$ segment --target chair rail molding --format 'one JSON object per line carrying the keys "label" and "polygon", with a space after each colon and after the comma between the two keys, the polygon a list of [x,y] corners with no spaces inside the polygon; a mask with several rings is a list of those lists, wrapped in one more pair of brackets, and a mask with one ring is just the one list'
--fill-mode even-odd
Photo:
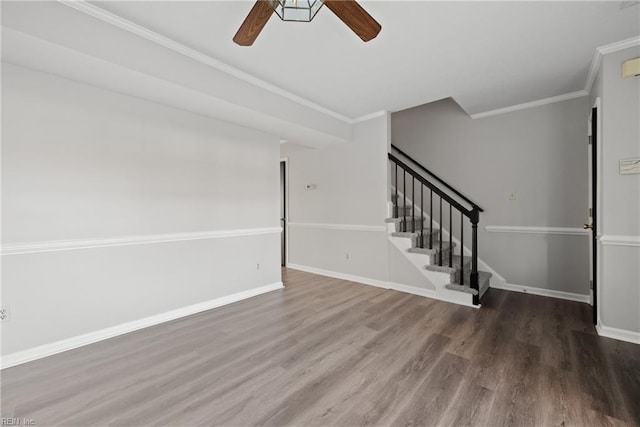
{"label": "chair rail molding", "polygon": [[530,226],[493,226],[489,225],[484,227],[485,231],[490,232],[507,233],[530,234],[541,234],[564,235],[588,235],[589,231],[581,228],[565,227],[552,227]]}
{"label": "chair rail molding", "polygon": [[607,246],[621,246],[636,247],[640,247],[640,236],[636,235],[602,235],[597,239],[602,245]]}
{"label": "chair rail molding", "polygon": [[387,227],[381,226],[368,225],[350,224],[342,224],[320,223],[310,223],[292,222],[288,222],[287,226],[294,228],[308,228],[323,229],[338,230],[357,231],[380,232],[385,232]]}
{"label": "chair rail molding", "polygon": [[63,251],[107,247],[135,245],[209,239],[228,238],[244,236],[250,236],[279,233],[283,230],[279,227],[224,230],[219,230],[183,233],[161,234],[137,236],[126,236],[110,238],[83,240],[51,241],[7,244],[2,245],[1,255],[4,256],[34,253]]}

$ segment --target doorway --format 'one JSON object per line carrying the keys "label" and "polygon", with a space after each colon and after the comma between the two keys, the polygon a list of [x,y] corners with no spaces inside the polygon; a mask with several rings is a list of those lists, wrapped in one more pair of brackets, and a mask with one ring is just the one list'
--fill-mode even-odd
{"label": "doorway", "polygon": [[589,125],[588,129],[589,133],[588,160],[589,182],[589,210],[587,223],[584,224],[584,228],[590,230],[589,249],[589,272],[593,322],[593,324],[598,325],[598,305],[600,301],[599,294],[598,271],[598,261],[599,257],[598,248],[598,210],[599,198],[598,175],[599,171],[598,154],[600,150],[599,126],[600,100],[601,99],[597,98],[589,117]]}
{"label": "doorway", "polygon": [[281,159],[280,164],[280,222],[282,231],[281,232],[281,266],[285,267],[287,263],[287,215],[288,199],[287,179],[288,159]]}

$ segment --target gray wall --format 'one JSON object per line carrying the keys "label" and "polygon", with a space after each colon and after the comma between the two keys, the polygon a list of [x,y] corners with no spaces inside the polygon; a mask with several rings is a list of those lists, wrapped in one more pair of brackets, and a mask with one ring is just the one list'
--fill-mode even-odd
{"label": "gray wall", "polygon": [[[193,233],[278,227],[278,139],[265,134],[5,63],[2,70],[2,247],[30,243],[41,246],[50,242],[73,242]],[[2,256],[2,304],[10,306],[11,320],[2,324],[2,355],[9,354],[163,313],[280,281],[279,252],[279,233],[93,248]]]}
{"label": "gray wall", "polygon": [[[584,235],[564,235],[485,232],[483,226],[562,227],[577,228],[586,220],[588,199],[587,138],[587,105],[589,100],[585,97],[481,119],[471,119],[451,98],[392,114],[392,142],[480,205],[485,211],[481,217],[479,240],[479,256],[511,284],[582,294],[588,294],[588,238]],[[508,200],[511,192],[517,192],[517,200]]]}
{"label": "gray wall", "polygon": [[[591,101],[595,102],[597,95],[601,97],[602,128],[601,153],[601,175],[602,203],[600,227],[601,242],[600,289],[600,320],[605,327],[640,333],[640,243],[640,201],[640,175],[619,175],[619,159],[640,157],[640,78],[622,79],[621,74],[622,63],[627,60],[640,57],[640,47],[637,46],[604,56],[598,77],[595,82]],[[635,244],[620,244],[620,240],[635,240]]]}
{"label": "gray wall", "polygon": [[[388,278],[388,244],[384,221],[387,209],[387,171],[388,117],[382,116],[356,125],[354,137],[352,142],[321,149],[309,149],[291,144],[283,144],[281,153],[289,158],[289,264],[386,282]],[[307,184],[315,186],[314,190],[305,188]],[[345,256],[347,252],[351,255],[348,261]]]}

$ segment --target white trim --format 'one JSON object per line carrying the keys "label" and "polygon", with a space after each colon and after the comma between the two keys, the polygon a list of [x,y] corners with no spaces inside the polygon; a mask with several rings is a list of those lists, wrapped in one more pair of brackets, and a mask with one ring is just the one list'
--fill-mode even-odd
{"label": "white trim", "polygon": [[7,368],[56,354],[107,339],[159,324],[195,314],[233,303],[262,294],[284,288],[282,281],[236,293],[204,302],[173,310],[141,319],[125,323],[60,341],[13,353],[1,357],[0,363],[1,369]]}
{"label": "white trim", "polygon": [[640,332],[631,331],[610,327],[604,326],[600,321],[596,327],[599,336],[605,337],[628,342],[636,344],[640,344]]}
{"label": "white trim", "polygon": [[585,85],[585,91],[589,93],[591,92],[593,84],[595,80],[600,67],[602,62],[602,55],[597,48],[593,56],[590,67],[587,77]]}
{"label": "white trim", "polygon": [[554,290],[535,287],[518,285],[507,283],[506,284],[497,286],[492,286],[492,288],[531,294],[541,296],[549,297],[566,300],[579,302],[589,304],[590,302],[590,295],[586,294],[579,294]]}
{"label": "white trim", "polygon": [[522,226],[485,226],[484,229],[488,232],[509,233],[532,234],[542,234],[565,235],[588,235],[590,231],[579,228],[563,227],[544,227]]}
{"label": "white trim", "polygon": [[355,124],[363,122],[386,115],[388,111],[384,110],[381,110],[376,112],[369,114],[361,116],[352,120],[351,119],[351,124]]}
{"label": "white trim", "polygon": [[148,40],[184,56],[192,59],[239,79],[247,82],[282,97],[349,124],[355,124],[355,120],[306,99],[270,83],[244,72],[221,61],[184,45],[135,23],[83,0],[56,0],[60,3],[71,8]]}
{"label": "white trim", "polygon": [[164,234],[141,236],[128,236],[113,238],[87,240],[63,241],[53,241],[22,243],[3,245],[1,255],[4,256],[48,252],[85,249],[106,247],[161,243],[183,241],[211,239],[272,234],[281,232],[281,227],[271,227],[267,228],[262,228],[208,231],[201,232]]}
{"label": "white trim", "polygon": [[291,222],[288,223],[289,227],[302,228],[329,229],[334,230],[363,231],[374,232],[385,232],[387,227],[383,226],[373,226],[367,225],[345,224],[316,223],[303,223]]}
{"label": "white trim", "polygon": [[601,244],[605,246],[621,246],[636,247],[640,247],[640,236],[630,235],[601,235],[598,239]]}
{"label": "white trim", "polygon": [[594,82],[602,62],[602,59],[604,55],[636,46],[640,46],[640,36],[630,38],[620,41],[599,47],[595,50],[590,67],[585,84],[585,91],[590,93]]}
{"label": "white trim", "polygon": [[608,54],[636,46],[640,46],[640,36],[636,36],[630,38],[599,47],[597,49],[600,53],[604,55]]}
{"label": "white trim", "polygon": [[[368,114],[355,118],[351,118],[293,93],[275,85],[240,70],[215,58],[198,51],[97,6],[92,4],[85,0],[57,0],[59,3],[148,40],[194,60],[280,96],[351,125],[366,121],[387,113],[384,110]],[[473,119],[477,119],[511,112],[581,97],[588,95],[600,65],[602,55],[635,46],[640,44],[640,37],[634,37],[597,48],[587,78],[585,89],[578,91],[502,108],[468,115]]]}
{"label": "white trim", "polygon": [[470,303],[466,303],[460,299],[449,299],[433,290],[426,289],[390,282],[332,271],[296,264],[290,264],[288,268],[329,277],[350,281],[366,285],[403,292],[419,296],[475,308],[480,308],[480,305],[476,306]]}
{"label": "white trim", "polygon": [[389,289],[389,284],[385,281],[338,272],[327,270],[291,263],[289,263],[288,268],[329,277],[356,282],[386,289]]}
{"label": "white trim", "polygon": [[578,91],[533,101],[497,109],[473,114],[468,115],[473,119],[478,119],[512,112],[521,110],[545,105],[559,102],[573,99],[581,97],[588,96],[588,92],[585,90]]}
{"label": "white trim", "polygon": [[466,303],[458,299],[450,299],[443,295],[439,294],[435,291],[397,283],[393,282],[388,282],[389,289],[424,297],[446,302],[473,308],[478,309],[481,307],[481,304],[475,305],[471,303]]}

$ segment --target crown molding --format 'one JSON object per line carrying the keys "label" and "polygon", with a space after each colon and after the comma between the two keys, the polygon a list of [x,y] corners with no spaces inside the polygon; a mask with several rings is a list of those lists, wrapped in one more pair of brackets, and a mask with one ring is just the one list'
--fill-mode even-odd
{"label": "crown molding", "polygon": [[363,122],[386,115],[388,112],[385,110],[381,110],[376,112],[359,117],[352,120],[352,124],[355,124]]}
{"label": "crown molding", "polygon": [[596,49],[593,56],[592,60],[587,77],[584,90],[588,93],[590,93],[595,80],[601,65],[602,59],[602,55],[598,49]]}
{"label": "crown molding", "polygon": [[545,105],[582,97],[588,95],[588,91],[583,90],[578,91],[556,96],[511,106],[469,115],[473,119],[477,119],[491,116],[498,115]]}
{"label": "crown molding", "polygon": [[636,46],[640,46],[640,36],[636,36],[631,38],[620,41],[599,47],[598,46],[597,51],[604,55]]}
{"label": "crown molding", "polygon": [[221,61],[135,23],[83,0],[56,0],[61,4],[67,6],[87,15],[146,39],[150,41],[196,61],[254,85],[272,93],[331,117],[339,120],[348,124],[356,124],[360,118],[356,119],[351,118],[315,103],[277,86],[244,72]]}
{"label": "crown molding", "polygon": [[640,36],[637,36],[596,48],[587,77],[584,90],[588,93],[590,93],[594,82],[601,65],[603,56],[615,52],[626,49],[631,47],[640,46]]}
{"label": "crown molding", "polygon": [[567,100],[589,95],[598,72],[604,55],[636,46],[640,46],[640,35],[596,48],[593,56],[585,84],[585,86],[583,90],[521,104],[469,115],[471,118],[475,119],[497,115],[539,106]]}
{"label": "crown molding", "polygon": [[[146,39],[184,56],[192,59],[279,96],[351,125],[363,122],[384,115],[387,111],[380,111],[354,118],[346,116],[249,74],[227,64],[215,58],[198,51],[90,3],[86,0],[56,0],[60,3],[92,17]],[[589,95],[600,65],[603,55],[631,47],[640,45],[640,36],[602,46],[597,48],[594,54],[585,85],[583,90],[538,100],[474,114],[469,114],[470,118],[477,119],[492,116],[554,103]]]}

